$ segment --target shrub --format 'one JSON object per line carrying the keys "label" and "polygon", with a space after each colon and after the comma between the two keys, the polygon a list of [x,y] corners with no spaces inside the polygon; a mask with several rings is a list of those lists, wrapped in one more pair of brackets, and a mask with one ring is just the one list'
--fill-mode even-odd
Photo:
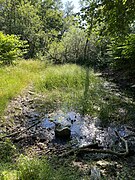
{"label": "shrub", "polygon": [[85,33],[84,31],[78,28],[70,27],[69,32],[65,32],[61,40],[62,41],[57,42],[55,41],[50,45],[49,50],[47,55],[47,59],[51,59],[53,62],[58,64],[59,63],[77,63],[78,61],[82,61],[83,57],[84,50],[86,38]]}
{"label": "shrub", "polygon": [[[113,44],[111,45],[110,49],[112,52],[113,58],[116,60],[113,63],[114,67],[118,69],[124,69],[128,70],[131,75],[131,72],[134,71],[135,65],[135,61],[134,57],[135,53],[135,34],[129,34],[131,35],[127,36],[123,42],[118,42],[116,45],[115,41],[111,43]],[[132,68],[132,71],[131,70]]]}
{"label": "shrub", "polygon": [[26,41],[24,41],[20,40],[20,38],[14,35],[4,35],[1,31],[0,33],[0,62],[1,60],[3,64],[5,64],[9,65],[13,63],[13,59],[14,60],[19,57],[20,57],[24,54],[26,49],[25,50],[26,46]]}

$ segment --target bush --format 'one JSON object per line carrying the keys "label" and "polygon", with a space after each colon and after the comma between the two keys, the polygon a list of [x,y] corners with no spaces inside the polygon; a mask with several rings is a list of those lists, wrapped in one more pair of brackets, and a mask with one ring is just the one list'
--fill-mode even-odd
{"label": "bush", "polygon": [[24,54],[26,49],[25,50],[26,46],[26,41],[24,41],[20,40],[20,38],[14,35],[4,35],[1,31],[0,33],[0,62],[1,60],[3,64],[5,64],[9,65],[13,63],[13,59],[14,60],[19,57],[20,57]]}
{"label": "bush", "polygon": [[114,40],[114,43],[113,41],[111,46],[110,49],[112,52],[113,58],[116,60],[113,63],[114,67],[118,69],[122,69],[127,70],[131,73],[131,68],[134,72],[135,62],[135,58],[134,60],[135,52],[135,34],[131,34],[127,36],[123,42],[119,42],[116,44]]}
{"label": "bush", "polygon": [[50,45],[49,50],[47,55],[47,59],[51,59],[53,62],[58,64],[59,63],[77,63],[80,58],[82,62],[84,50],[86,40],[86,36],[84,31],[78,28],[70,27],[69,31],[64,33],[63,37],[62,37],[61,41],[57,42],[55,41]]}

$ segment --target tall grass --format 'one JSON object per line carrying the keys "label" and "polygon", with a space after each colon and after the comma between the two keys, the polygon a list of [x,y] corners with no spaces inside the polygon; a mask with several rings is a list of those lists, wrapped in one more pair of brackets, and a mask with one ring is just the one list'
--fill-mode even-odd
{"label": "tall grass", "polygon": [[39,78],[41,72],[45,71],[46,67],[45,64],[42,63],[38,61],[34,61],[30,60],[28,61],[21,61],[15,66],[1,67],[0,70],[0,115],[2,114],[6,106],[9,101],[10,100],[18,94],[31,83],[37,79]]}
{"label": "tall grass", "polygon": [[104,85],[105,81],[97,76],[92,69],[85,68],[78,66],[74,64],[58,65],[47,66],[39,61],[29,61],[20,61],[18,65],[9,67],[1,67],[0,70],[0,113],[1,115],[9,101],[18,94],[31,83],[33,83],[37,92],[43,93],[46,97],[45,102],[44,102],[46,106],[50,105],[51,108],[61,108],[67,110],[73,109],[83,114],[89,114],[93,116],[97,116],[105,121],[107,121],[112,118],[119,119],[120,115],[119,110],[121,108],[127,113],[126,118],[128,120],[134,118],[133,110],[135,107],[135,103],[129,101],[127,102],[125,98],[120,96],[115,95],[115,93],[111,92],[111,88],[107,89]]}
{"label": "tall grass", "polygon": [[48,97],[52,103],[55,99],[59,98],[61,102],[61,108],[65,108],[66,109],[71,108],[79,111],[82,113],[90,113],[93,115],[95,111],[95,107],[99,102],[101,100],[102,92],[101,90],[103,81],[95,75],[92,69],[88,69],[75,65],[71,65],[67,64],[69,65],[57,66],[52,66],[46,69],[45,75],[40,78],[36,84],[36,87],[37,91],[47,92]]}
{"label": "tall grass", "polygon": [[37,88],[42,91],[49,90],[55,90],[57,89],[61,91],[63,90],[68,91],[70,91],[70,89],[78,89],[83,88],[83,87],[85,80],[85,70],[82,68],[76,65],[70,65],[66,64],[68,65],[54,66],[52,66],[48,67],[46,73],[45,71],[45,76],[43,75],[40,79],[37,84]]}
{"label": "tall grass", "polygon": [[[65,65],[57,66],[52,66],[48,67],[44,73],[40,77],[36,83],[36,89],[38,92],[42,92],[46,94],[46,101],[50,102],[50,106],[57,106],[57,108],[65,109],[66,111],[72,109],[76,110],[82,114],[87,114],[98,117],[102,120],[103,124],[110,122],[113,120],[124,121],[133,120],[134,114],[135,102],[128,100],[128,102],[123,94],[118,95],[114,90],[112,91],[111,87],[105,87],[105,80],[99,77],[94,73],[92,69],[88,68],[84,68],[76,65],[70,64]],[[120,109],[126,112],[126,115],[124,116],[120,113]],[[57,99],[59,103],[54,103]]]}

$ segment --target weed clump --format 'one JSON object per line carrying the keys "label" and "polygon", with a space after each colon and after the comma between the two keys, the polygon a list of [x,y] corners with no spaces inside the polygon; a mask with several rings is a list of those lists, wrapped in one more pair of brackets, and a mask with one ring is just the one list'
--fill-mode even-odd
{"label": "weed clump", "polygon": [[13,157],[14,157],[16,150],[15,144],[14,146],[11,141],[7,139],[8,140],[2,141],[0,143],[0,156],[1,162],[11,162]]}

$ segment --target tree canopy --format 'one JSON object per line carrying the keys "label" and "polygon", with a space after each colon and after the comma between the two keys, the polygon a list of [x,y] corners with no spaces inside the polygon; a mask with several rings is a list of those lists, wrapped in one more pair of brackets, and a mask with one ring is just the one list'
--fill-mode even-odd
{"label": "tree canopy", "polygon": [[81,0],[80,3],[81,8],[80,13],[74,14],[73,9],[74,7],[72,1],[67,1],[64,6],[61,0],[12,0],[0,0],[0,29],[3,33],[11,35],[12,34],[19,36],[22,40],[26,40],[29,46],[27,54],[23,57],[28,58],[38,57],[41,56],[53,60],[55,63],[59,61],[59,63],[66,62],[73,62],[90,65],[96,67],[103,67],[110,66],[120,67],[119,64],[126,64],[126,66],[135,67],[134,55],[135,55],[134,45],[135,25],[135,0]]}

